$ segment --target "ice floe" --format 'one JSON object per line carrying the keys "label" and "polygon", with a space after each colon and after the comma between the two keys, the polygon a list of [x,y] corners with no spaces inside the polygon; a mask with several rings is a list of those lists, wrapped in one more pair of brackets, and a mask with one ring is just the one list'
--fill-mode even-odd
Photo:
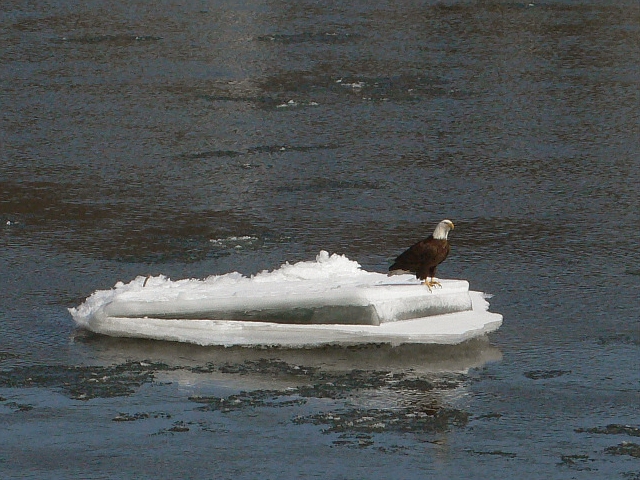
{"label": "ice floe", "polygon": [[261,272],[249,277],[234,272],[201,279],[172,280],[164,276],[148,277],[140,276],[128,283],[118,282],[113,289],[94,292],[83,304],[69,311],[79,326],[106,335],[178,341],[206,345],[273,345],[295,347],[331,344],[386,343],[435,343],[454,344],[495,330],[501,325],[502,315],[488,312],[488,305],[484,293],[469,291],[469,283],[463,280],[440,280],[442,287],[430,290],[411,275],[388,276],[382,273],[366,271],[357,263],[344,256],[321,251],[315,260],[283,265],[275,270]]}

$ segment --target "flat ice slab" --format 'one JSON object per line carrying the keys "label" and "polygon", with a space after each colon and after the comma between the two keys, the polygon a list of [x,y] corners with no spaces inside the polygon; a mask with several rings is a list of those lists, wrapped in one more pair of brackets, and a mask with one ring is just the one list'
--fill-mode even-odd
{"label": "flat ice slab", "polygon": [[461,280],[440,280],[442,287],[430,290],[411,275],[393,276],[362,270],[359,264],[344,257],[322,251],[314,261],[286,264],[273,271],[264,271],[248,278],[237,273],[209,277],[203,280],[191,279],[172,281],[165,277],[138,277],[126,285],[119,281],[112,290],[97,291],[78,307],[69,310],[77,324],[94,332],[109,335],[179,341],[207,345],[274,345],[292,347],[309,346],[333,343],[347,344],[368,343],[456,343],[497,329],[502,323],[501,315],[488,312],[488,303],[480,292],[470,292],[468,282]]}

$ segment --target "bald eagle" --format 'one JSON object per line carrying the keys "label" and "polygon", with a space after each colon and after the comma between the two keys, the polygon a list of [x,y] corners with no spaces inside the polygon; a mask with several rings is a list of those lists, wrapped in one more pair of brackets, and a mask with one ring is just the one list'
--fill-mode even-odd
{"label": "bald eagle", "polygon": [[443,220],[436,227],[432,235],[425,239],[413,245],[408,249],[397,257],[389,269],[390,274],[407,272],[414,273],[419,280],[424,280],[424,284],[430,289],[435,286],[441,286],[441,284],[434,279],[437,266],[446,259],[450,251],[450,246],[448,240],[448,235],[449,231],[454,229],[454,224],[449,220]]}

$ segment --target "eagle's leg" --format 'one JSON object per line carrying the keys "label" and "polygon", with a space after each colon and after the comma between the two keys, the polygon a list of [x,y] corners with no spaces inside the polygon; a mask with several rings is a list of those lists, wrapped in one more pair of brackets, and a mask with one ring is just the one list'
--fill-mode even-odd
{"label": "eagle's leg", "polygon": [[432,276],[430,281],[426,279],[425,280],[425,286],[426,284],[431,291],[432,286],[433,287],[438,287],[442,288],[442,286],[440,282],[434,280],[434,276],[433,278]]}

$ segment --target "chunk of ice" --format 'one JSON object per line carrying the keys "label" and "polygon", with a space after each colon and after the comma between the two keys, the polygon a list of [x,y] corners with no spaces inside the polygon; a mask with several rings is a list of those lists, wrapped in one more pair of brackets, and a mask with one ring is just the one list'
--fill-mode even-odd
{"label": "chunk of ice", "polygon": [[[245,277],[236,272],[207,278],[203,280],[191,279],[172,281],[165,277],[138,277],[129,283],[118,282],[112,290],[97,291],[78,307],[69,310],[78,325],[97,332],[111,335],[180,340],[203,344],[258,344],[275,342],[289,345],[343,342],[345,334],[352,343],[360,334],[365,341],[395,337],[423,341],[430,332],[446,337],[447,329],[442,330],[441,318],[464,320],[456,326],[452,323],[449,331],[459,338],[469,331],[483,332],[487,325],[478,319],[483,318],[496,328],[501,324],[501,316],[487,312],[488,304],[478,292],[469,292],[468,282],[461,280],[441,280],[442,287],[430,290],[411,275],[388,276],[384,274],[365,271],[355,262],[346,257],[321,251],[316,260],[282,265],[278,270],[261,272],[251,277]],[[469,319],[477,321],[469,329]]]}

